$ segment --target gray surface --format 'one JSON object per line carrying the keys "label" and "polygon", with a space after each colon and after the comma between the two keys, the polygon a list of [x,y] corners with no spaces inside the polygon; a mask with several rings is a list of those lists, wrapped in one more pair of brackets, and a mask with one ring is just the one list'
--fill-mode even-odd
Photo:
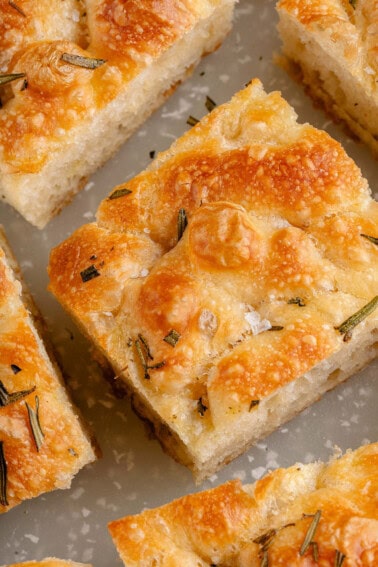
{"label": "gray surface", "polygon": [[0,518],[0,564],[52,556],[93,563],[96,567],[121,564],[106,528],[108,521],[158,505],[189,492],[216,485],[233,477],[239,477],[245,482],[251,482],[269,469],[319,458],[327,459],[336,445],[344,450],[378,438],[376,410],[378,404],[377,387],[372,383],[377,371],[376,363],[327,395],[319,402],[228,466],[222,472],[200,487],[195,486],[189,472],[165,455],[156,441],[148,439],[142,423],[135,417],[126,401],[116,400],[99,374],[95,363],[90,359],[86,344],[72,323],[46,290],[47,280],[46,269],[50,249],[83,223],[91,221],[101,199],[106,196],[114,185],[127,179],[142,170],[150,162],[149,151],[166,149],[175,138],[187,130],[186,119],[189,114],[200,117],[206,112],[204,101],[207,93],[219,104],[227,100],[254,76],[260,77],[267,91],[278,89],[295,108],[301,122],[307,121],[326,130],[343,143],[346,150],[356,161],[376,192],[377,165],[366,148],[346,138],[341,128],[331,123],[320,110],[315,110],[296,84],[273,63],[273,54],[279,50],[274,2],[265,0],[242,0],[237,8],[235,28],[219,51],[205,59],[189,81],[182,85],[164,106],[125,145],[116,157],[94,176],[87,188],[43,232],[31,227],[7,206],[0,207],[0,221],[5,227],[29,286],[47,321],[54,342],[74,390],[74,398],[95,430],[104,454],[103,459],[79,473],[69,491],[58,491],[25,503]]}

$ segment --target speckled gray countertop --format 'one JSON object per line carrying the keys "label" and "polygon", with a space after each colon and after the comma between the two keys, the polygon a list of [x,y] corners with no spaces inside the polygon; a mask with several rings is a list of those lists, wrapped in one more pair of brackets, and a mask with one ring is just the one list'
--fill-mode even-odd
{"label": "speckled gray countertop", "polygon": [[85,341],[48,291],[46,269],[50,249],[84,223],[92,220],[99,203],[117,183],[123,182],[145,168],[150,161],[149,151],[162,151],[187,129],[186,120],[189,114],[199,118],[207,112],[204,103],[207,94],[218,104],[226,101],[253,77],[260,77],[267,91],[278,89],[295,108],[302,123],[306,121],[326,130],[343,144],[368,179],[373,191],[377,191],[377,163],[366,148],[346,137],[341,127],[334,125],[320,110],[316,110],[300,89],[274,62],[274,55],[279,52],[280,43],[276,30],[275,0],[241,0],[237,7],[234,29],[220,49],[205,59],[185,84],[181,85],[164,106],[126,143],[118,154],[90,180],[83,192],[43,231],[31,227],[10,208],[0,206],[0,223],[4,225],[27,282],[47,322],[62,365],[69,376],[74,398],[95,431],[103,452],[103,459],[78,473],[70,490],[54,492],[23,504],[0,517],[0,564],[52,556],[93,563],[97,567],[121,564],[107,530],[108,521],[165,503],[174,498],[238,477],[244,482],[253,482],[269,469],[329,457],[337,446],[344,450],[378,439],[378,388],[374,381],[378,366],[374,364],[328,394],[324,398],[236,460],[200,487],[195,486],[190,473],[165,455],[156,441],[149,439],[142,423],[132,412],[127,401],[115,399],[90,355]]}

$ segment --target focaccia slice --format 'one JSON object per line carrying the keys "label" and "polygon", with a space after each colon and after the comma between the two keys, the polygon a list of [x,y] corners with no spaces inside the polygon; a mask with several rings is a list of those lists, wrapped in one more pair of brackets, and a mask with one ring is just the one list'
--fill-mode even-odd
{"label": "focaccia slice", "polygon": [[122,560],[129,567],[172,567],[176,566],[195,567],[223,566],[234,567],[290,566],[303,567],[319,565],[341,567],[371,567],[378,563],[378,443],[360,448],[326,464],[319,462],[305,465],[298,464],[286,469],[276,469],[252,485],[242,485],[240,481],[232,481],[210,490],[189,495],[158,508],[148,510],[110,523],[109,529]]}
{"label": "focaccia slice", "polygon": [[84,427],[64,388],[63,381],[56,363],[47,353],[41,337],[39,316],[26,289],[21,282],[18,268],[5,240],[4,233],[0,231],[0,515],[25,500],[58,488],[68,488],[74,476],[82,467],[95,459],[95,453],[90,436]]}
{"label": "focaccia slice", "polygon": [[358,167],[326,133],[296,122],[296,114],[277,92],[266,94],[257,79],[226,104],[216,109],[162,154],[144,172],[113,191],[100,205],[96,223],[85,225],[52,251],[50,262],[50,290],[112,363],[117,379],[124,381],[138,411],[152,422],[158,437],[168,452],[192,469],[198,481],[209,475],[372,360],[376,354],[378,254],[376,243],[378,208]]}
{"label": "focaccia slice", "polygon": [[102,165],[131,134],[166,98],[177,84],[185,78],[203,55],[216,49],[230,29],[235,0],[127,0],[112,0],[60,1],[18,0],[12,3],[0,0],[0,49],[3,53],[0,62],[3,72],[0,76],[0,197],[12,205],[31,223],[41,228],[63,207],[82,186],[86,178]]}
{"label": "focaccia slice", "polygon": [[300,73],[300,79],[314,99],[321,102],[330,114],[346,123],[354,134],[369,145],[374,155],[378,157],[378,7],[377,0],[286,0],[280,0],[277,5],[279,20],[278,29],[283,42],[283,53],[290,63],[289,69],[295,73]]}

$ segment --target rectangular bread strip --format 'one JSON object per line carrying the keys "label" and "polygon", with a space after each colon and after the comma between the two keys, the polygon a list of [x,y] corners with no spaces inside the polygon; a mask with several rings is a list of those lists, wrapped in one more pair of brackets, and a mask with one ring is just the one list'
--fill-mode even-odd
{"label": "rectangular bread strip", "polygon": [[226,566],[230,567],[295,566],[324,565],[350,567],[376,565],[378,560],[378,476],[378,443],[360,448],[328,463],[297,464],[287,469],[277,469],[251,485],[243,485],[237,479],[209,490],[185,496],[160,507],[114,521],[109,524],[110,534],[126,567],[178,566],[193,567]]}
{"label": "rectangular bread strip", "polygon": [[[19,0],[16,5],[25,12],[25,17],[5,1],[0,4],[0,20],[7,31],[0,39],[0,47],[12,54],[11,41],[18,43],[11,62],[3,61],[4,75],[19,74],[19,78],[0,88],[2,103],[0,110],[0,191],[2,198],[14,207],[31,223],[41,228],[62,208],[83,185],[87,177],[115,153],[117,149],[191,71],[204,55],[216,49],[230,30],[235,0],[158,0],[129,0],[125,6],[117,0],[88,0],[80,2],[49,2],[60,16],[62,23],[60,32],[56,30],[57,19],[50,7],[44,13],[39,1]],[[69,9],[78,29],[65,24]],[[83,30],[84,18],[87,25],[86,34]]]}
{"label": "rectangular bread strip", "polygon": [[279,17],[278,29],[283,42],[283,51],[289,71],[297,75],[309,94],[327,110],[337,120],[343,120],[354,134],[370,147],[375,157],[378,157],[378,38],[377,34],[378,18],[377,3],[373,0],[311,0],[304,2],[300,0],[280,0],[277,5]]}
{"label": "rectangular bread strip", "polygon": [[378,208],[358,167],[338,143],[323,131],[297,123],[295,112],[278,92],[265,93],[260,82],[255,80],[228,103],[218,107],[157,158],[148,169],[115,190],[100,205],[95,223],[85,225],[52,251],[49,268],[51,291],[110,361],[118,380],[122,380],[131,394],[137,411],[152,422],[157,436],[170,455],[191,468],[198,481],[211,474],[376,357],[378,253],[375,243],[361,235],[377,236]]}
{"label": "rectangular bread strip", "polygon": [[58,367],[46,349],[41,337],[41,324],[37,310],[20,278],[19,269],[6,241],[4,232],[0,229],[0,453],[0,514],[5,512],[25,500],[58,488],[68,488],[75,474],[85,465],[95,460],[95,453],[90,436],[68,396]]}

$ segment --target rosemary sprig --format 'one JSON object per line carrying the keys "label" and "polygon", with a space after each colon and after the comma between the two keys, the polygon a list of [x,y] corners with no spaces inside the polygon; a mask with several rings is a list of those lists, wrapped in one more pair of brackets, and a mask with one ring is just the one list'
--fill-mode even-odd
{"label": "rosemary sprig", "polygon": [[165,360],[158,363],[151,365],[148,364],[148,359],[154,360],[150,350],[150,349],[146,340],[141,334],[138,334],[138,338],[134,342],[137,354],[144,370],[144,379],[150,379],[149,370],[162,368],[166,364]]}
{"label": "rosemary sprig", "polygon": [[100,276],[100,272],[98,271],[94,265],[92,265],[80,272],[80,274],[81,278],[84,283],[99,276]]}
{"label": "rosemary sprig", "polygon": [[351,331],[361,322],[377,308],[378,304],[378,295],[365,305],[359,310],[347,319],[339,326],[334,328],[339,331],[339,333],[344,335],[344,341],[350,340],[351,336]]}
{"label": "rosemary sprig", "polygon": [[93,70],[96,69],[106,63],[106,60],[102,59],[91,58],[69,53],[62,53],[61,59],[67,63],[80,67]]}
{"label": "rosemary sprig", "polygon": [[197,403],[197,409],[199,414],[203,417],[205,413],[208,409],[208,405],[207,407],[203,402],[203,401],[202,397],[200,397]]}
{"label": "rosemary sprig", "polygon": [[34,386],[28,390],[24,390],[12,393],[8,392],[2,381],[0,381],[0,407],[4,407],[13,403],[25,397],[36,390],[36,386]]}
{"label": "rosemary sprig", "polygon": [[249,407],[249,412],[254,408],[258,406],[260,402],[260,400],[256,399],[252,400],[251,401]]}
{"label": "rosemary sprig", "polygon": [[3,506],[8,506],[7,493],[7,465],[4,453],[3,446],[4,441],[0,441],[0,504]]}
{"label": "rosemary sprig", "polygon": [[212,99],[208,96],[206,96],[206,100],[205,105],[207,110],[210,112],[218,105],[213,101],[215,100]]}
{"label": "rosemary sprig", "polygon": [[41,428],[39,417],[39,400],[38,396],[35,396],[35,411],[26,401],[25,403],[28,413],[29,420],[36,448],[38,453],[43,443],[44,434]]}
{"label": "rosemary sprig", "polygon": [[111,193],[111,195],[107,198],[110,200],[118,199],[119,198],[128,195],[132,193],[132,191],[126,188],[119,188],[121,189],[117,189]]}
{"label": "rosemary sprig", "polygon": [[196,118],[190,115],[187,120],[186,123],[191,126],[194,126],[199,123],[199,120]]}
{"label": "rosemary sprig", "polygon": [[183,234],[188,223],[185,209],[181,208],[180,207],[178,214],[177,226],[178,236],[178,241],[180,240]]}
{"label": "rosemary sprig", "polygon": [[12,74],[0,74],[0,86],[4,85],[16,80],[27,77],[25,73],[14,73]]}
{"label": "rosemary sprig", "polygon": [[21,15],[26,18],[27,17],[24,11],[12,0],[8,0],[8,4],[14,9]]}
{"label": "rosemary sprig", "polygon": [[335,560],[334,563],[334,567],[342,567],[342,565],[346,557],[343,553],[338,550],[336,550]]}
{"label": "rosemary sprig", "polygon": [[360,236],[361,236],[368,240],[372,243],[376,245],[378,245],[378,238],[373,236],[361,233]]}
{"label": "rosemary sprig", "polygon": [[181,336],[176,330],[173,329],[169,331],[169,333],[162,339],[173,347],[175,347]]}
{"label": "rosemary sprig", "polygon": [[290,299],[289,299],[287,303],[290,304],[295,304],[299,306],[300,307],[302,307],[306,305],[303,299],[299,297],[295,297]]}
{"label": "rosemary sprig", "polygon": [[317,511],[313,517],[313,519],[307,531],[306,535],[302,544],[299,552],[300,556],[303,556],[311,543],[316,530],[318,526],[321,515],[321,510],[317,510]]}

